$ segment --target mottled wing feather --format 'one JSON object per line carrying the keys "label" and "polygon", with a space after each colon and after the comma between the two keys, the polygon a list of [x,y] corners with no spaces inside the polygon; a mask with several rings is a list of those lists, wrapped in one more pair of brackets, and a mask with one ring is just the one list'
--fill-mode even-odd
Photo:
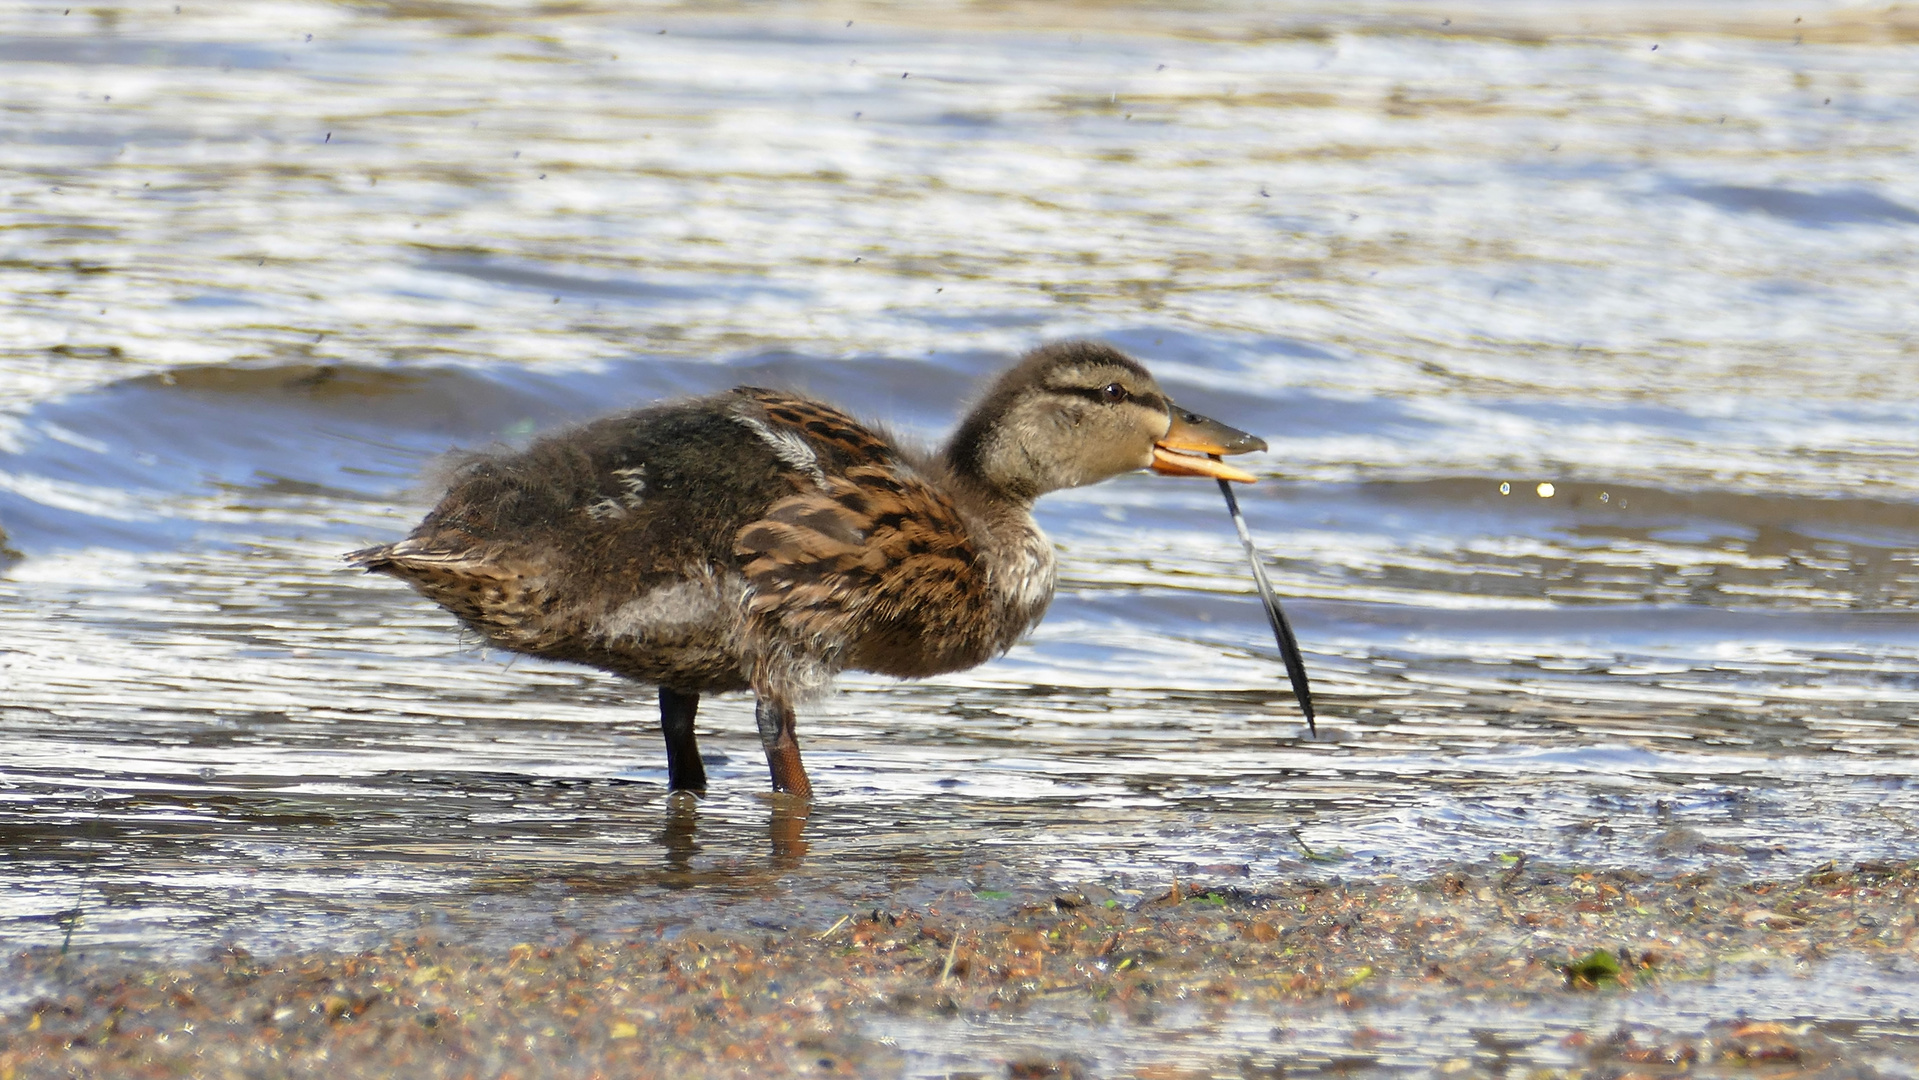
{"label": "mottled wing feather", "polygon": [[897,454],[887,442],[844,413],[822,403],[756,387],[742,387],[736,392],[758,403],[765,411],[768,421],[795,431],[818,448],[839,452],[845,465],[890,464],[897,461]]}
{"label": "mottled wing feather", "polygon": [[976,664],[996,651],[998,643],[982,639],[977,613],[989,600],[980,561],[964,520],[952,503],[912,471],[887,444],[843,414],[825,406],[764,391],[747,392],[766,409],[767,421],[802,433],[818,450],[835,452],[842,460],[821,482],[777,502],[739,532],[735,549],[750,587],[749,611],[789,634],[814,643],[843,643],[855,651],[844,656],[849,666],[903,676],[928,674]]}

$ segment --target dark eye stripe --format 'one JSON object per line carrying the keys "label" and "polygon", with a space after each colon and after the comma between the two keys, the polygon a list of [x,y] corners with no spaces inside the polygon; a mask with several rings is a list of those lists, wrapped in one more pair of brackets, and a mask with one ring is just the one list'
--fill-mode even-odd
{"label": "dark eye stripe", "polygon": [[1136,394],[1130,391],[1117,401],[1107,398],[1103,384],[1101,387],[1068,386],[1059,386],[1048,388],[1055,392],[1080,396],[1101,404],[1116,404],[1124,402],[1136,403],[1147,407],[1164,410],[1168,407],[1165,398],[1157,393]]}

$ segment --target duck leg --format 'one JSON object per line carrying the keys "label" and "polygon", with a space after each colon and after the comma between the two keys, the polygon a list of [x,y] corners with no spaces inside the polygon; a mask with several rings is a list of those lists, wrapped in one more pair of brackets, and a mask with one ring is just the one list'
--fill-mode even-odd
{"label": "duck leg", "polygon": [[756,705],[756,720],[769,763],[774,791],[789,793],[798,797],[811,799],[811,788],[802,763],[796,735],[796,715],[791,706],[771,696],[759,696]]}
{"label": "duck leg", "polygon": [[658,693],[662,728],[667,752],[670,790],[704,793],[707,785],[702,761],[698,752],[694,725],[699,699],[699,694],[677,691],[661,686]]}

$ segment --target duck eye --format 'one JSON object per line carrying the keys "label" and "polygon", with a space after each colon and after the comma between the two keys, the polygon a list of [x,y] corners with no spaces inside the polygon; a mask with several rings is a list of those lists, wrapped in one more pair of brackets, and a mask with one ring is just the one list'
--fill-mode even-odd
{"label": "duck eye", "polygon": [[1101,391],[1103,398],[1109,402],[1118,402],[1126,400],[1129,395],[1124,387],[1117,383],[1108,383]]}

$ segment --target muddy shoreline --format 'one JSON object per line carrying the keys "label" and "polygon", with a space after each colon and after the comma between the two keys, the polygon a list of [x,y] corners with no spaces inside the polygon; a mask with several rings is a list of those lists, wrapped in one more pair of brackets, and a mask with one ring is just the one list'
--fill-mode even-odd
{"label": "muddy shoreline", "polygon": [[[1864,1056],[1919,1067],[1919,1027],[1728,1013],[1695,1023],[1561,1025],[1548,1031],[1533,1020],[1541,1006],[1575,1016],[1591,1002],[1771,971],[1811,979],[1837,958],[1890,969],[1912,962],[1919,939],[1919,862],[1828,867],[1788,879],[1742,882],[1732,870],[1665,876],[1516,862],[1462,867],[1415,881],[1315,882],[1246,891],[1202,880],[1181,882],[1160,896],[1131,902],[1093,887],[1047,896],[1042,888],[984,897],[1005,902],[997,916],[980,919],[976,895],[902,910],[849,911],[828,925],[723,932],[636,925],[628,933],[482,947],[425,933],[354,954],[315,950],[259,957],[233,946],[194,964],[155,964],[42,948],[10,957],[7,979],[39,989],[35,1000],[0,1017],[0,1076],[311,1076],[346,1070],[357,1076],[982,1075],[978,1069],[942,1073],[909,1033],[980,1026],[1043,1011],[1042,1036],[982,1049],[978,1058],[1007,1076],[1387,1075],[1422,1066],[1443,1075],[1500,1075],[1531,1060],[1530,1076],[1872,1075]],[[1176,1015],[1203,1030],[1210,1021],[1272,1022],[1268,1048],[1252,1054],[1198,1042],[1168,1051],[1138,1039]],[[1513,1019],[1474,1030],[1469,1048],[1424,1043],[1393,1020],[1416,1010],[1470,1010]],[[1289,1045],[1288,1027],[1320,1014],[1350,1026],[1344,1054]],[[1095,1045],[1071,1037],[1074,1028],[1101,1032]]]}

